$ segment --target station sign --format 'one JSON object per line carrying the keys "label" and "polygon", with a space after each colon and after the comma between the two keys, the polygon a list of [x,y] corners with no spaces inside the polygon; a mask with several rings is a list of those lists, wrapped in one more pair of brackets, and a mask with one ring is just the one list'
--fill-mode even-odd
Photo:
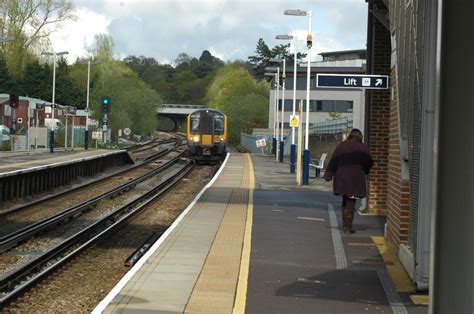
{"label": "station sign", "polygon": [[256,142],[256,147],[265,147],[267,144],[265,138],[261,138],[263,139],[257,139]]}
{"label": "station sign", "polygon": [[297,115],[290,115],[290,127],[298,127],[299,125],[299,116]]}
{"label": "station sign", "polygon": [[97,140],[102,140],[102,132],[98,131],[94,131],[93,133],[92,131],[92,139]]}
{"label": "station sign", "polygon": [[342,88],[352,88],[375,89],[388,89],[389,83],[389,77],[386,75],[370,75],[348,74],[317,74],[316,81],[316,86],[319,87]]}

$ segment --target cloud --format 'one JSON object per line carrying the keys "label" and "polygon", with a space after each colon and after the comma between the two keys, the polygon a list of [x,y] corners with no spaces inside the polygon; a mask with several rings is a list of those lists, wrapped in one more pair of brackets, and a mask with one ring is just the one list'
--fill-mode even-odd
{"label": "cloud", "polygon": [[[69,42],[68,46],[73,48],[77,55],[85,53],[84,46],[97,33],[107,33],[114,39],[117,55],[142,55],[162,60],[174,60],[180,52],[184,52],[192,56],[199,57],[204,49],[212,51],[225,61],[239,59],[245,60],[255,53],[256,43],[260,37],[271,47],[285,42],[274,40],[275,35],[280,34],[297,33],[304,40],[308,26],[308,19],[304,17],[283,16],[284,9],[298,9],[312,10],[313,16],[314,55],[322,51],[364,48],[365,42],[367,3],[359,0],[295,0],[291,2],[280,0],[131,0],[115,1],[111,0],[95,1],[80,0],[75,2],[78,11],[79,21],[67,24],[77,23],[75,27],[62,30],[63,36],[62,40]],[[304,48],[304,41],[300,41],[300,49]],[[65,39],[67,33],[72,34]]]}
{"label": "cloud", "polygon": [[110,20],[105,16],[92,11],[86,8],[76,9],[77,20],[64,23],[63,27],[51,34],[52,48],[56,51],[68,51],[69,53],[67,57],[69,62],[74,62],[79,57],[83,57],[87,55],[87,47],[91,46],[94,40],[94,36],[99,33],[107,33]]}

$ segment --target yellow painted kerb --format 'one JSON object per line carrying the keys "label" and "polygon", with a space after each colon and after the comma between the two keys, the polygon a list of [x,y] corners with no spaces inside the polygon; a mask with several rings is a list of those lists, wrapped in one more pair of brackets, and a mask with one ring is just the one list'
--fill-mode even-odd
{"label": "yellow painted kerb", "polygon": [[249,170],[249,198],[248,203],[246,224],[244,238],[242,254],[241,263],[234,306],[233,311],[234,314],[241,314],[245,313],[247,289],[248,283],[249,266],[250,262],[251,242],[251,237],[253,218],[253,195],[255,184],[254,170],[252,161],[249,154],[245,154],[248,160]]}
{"label": "yellow painted kerb", "polygon": [[376,245],[378,249],[380,254],[385,262],[389,262],[392,263],[386,266],[386,267],[389,274],[396,287],[399,292],[414,292],[414,287],[408,275],[403,267],[400,262],[397,256],[388,246],[384,238],[380,236],[372,236],[371,239]]}

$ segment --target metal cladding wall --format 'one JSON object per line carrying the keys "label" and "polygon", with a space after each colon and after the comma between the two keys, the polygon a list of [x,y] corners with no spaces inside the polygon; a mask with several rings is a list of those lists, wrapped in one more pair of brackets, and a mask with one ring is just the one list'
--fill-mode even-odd
{"label": "metal cladding wall", "polygon": [[412,0],[410,1],[390,1],[389,9],[391,37],[396,49],[396,75],[398,90],[399,126],[400,146],[406,148],[405,156],[402,148],[402,157],[408,164],[410,187],[410,200],[409,204],[410,212],[408,231],[408,245],[414,250],[416,249],[417,237],[420,160],[421,131],[422,119],[422,104],[424,40],[425,13],[423,0]]}

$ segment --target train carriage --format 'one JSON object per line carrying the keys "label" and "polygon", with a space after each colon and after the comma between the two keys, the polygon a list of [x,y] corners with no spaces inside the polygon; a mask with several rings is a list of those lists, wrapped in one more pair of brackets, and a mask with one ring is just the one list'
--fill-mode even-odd
{"label": "train carriage", "polygon": [[225,158],[228,140],[227,119],[226,115],[214,109],[201,109],[189,114],[187,118],[187,135],[188,157],[197,161],[215,161]]}

